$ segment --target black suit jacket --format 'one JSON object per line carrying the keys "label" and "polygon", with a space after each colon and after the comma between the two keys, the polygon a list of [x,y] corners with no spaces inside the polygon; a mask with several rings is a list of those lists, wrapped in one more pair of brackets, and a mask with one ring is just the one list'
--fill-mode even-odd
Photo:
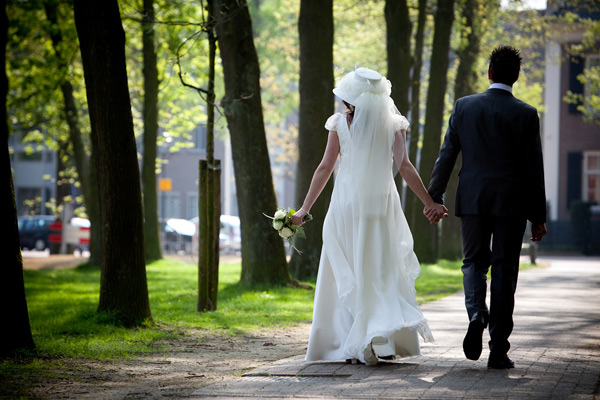
{"label": "black suit jacket", "polygon": [[534,223],[544,223],[546,219],[546,205],[542,154],[537,109],[517,99],[508,91],[501,89],[488,89],[486,92],[461,98],[456,102],[439,155],[434,167],[428,190],[434,201],[443,204],[443,196],[458,155],[462,150],[462,167],[459,173],[459,181],[456,198],[456,217],[466,214],[505,217],[524,217]]}

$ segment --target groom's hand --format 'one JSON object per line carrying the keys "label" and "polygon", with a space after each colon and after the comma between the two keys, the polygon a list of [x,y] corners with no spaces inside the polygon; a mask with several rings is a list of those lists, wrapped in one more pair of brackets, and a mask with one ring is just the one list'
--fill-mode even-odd
{"label": "groom's hand", "polygon": [[430,222],[430,224],[434,224],[438,223],[442,219],[448,217],[448,209],[443,205],[438,203],[434,203],[433,205],[425,207],[422,213],[427,217]]}
{"label": "groom's hand", "polygon": [[532,234],[530,238],[531,241],[536,242],[540,241],[542,238],[547,232],[545,224],[533,223],[532,222],[531,232]]}

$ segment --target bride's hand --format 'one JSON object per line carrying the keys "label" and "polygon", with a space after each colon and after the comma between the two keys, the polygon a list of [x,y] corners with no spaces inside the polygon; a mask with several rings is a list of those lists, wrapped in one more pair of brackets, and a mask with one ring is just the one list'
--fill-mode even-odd
{"label": "bride's hand", "polygon": [[292,216],[292,224],[299,226],[303,225],[305,223],[304,218],[307,214],[307,212],[301,208],[301,209],[295,212]]}
{"label": "bride's hand", "polygon": [[431,224],[436,224],[442,219],[448,217],[448,210],[443,204],[435,203],[432,205],[424,208],[423,213],[428,219]]}

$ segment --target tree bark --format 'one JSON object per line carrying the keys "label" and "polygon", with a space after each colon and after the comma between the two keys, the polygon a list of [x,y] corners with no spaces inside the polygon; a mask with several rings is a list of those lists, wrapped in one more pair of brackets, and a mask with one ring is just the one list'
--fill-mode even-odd
{"label": "tree bark", "polygon": [[277,208],[264,127],[260,87],[260,70],[252,33],[252,24],[246,0],[213,0],[216,18],[216,29],[223,68],[226,94],[222,102],[230,134],[242,234],[242,265],[241,282],[246,285],[265,284],[289,284],[291,280],[286,260],[283,242],[262,213],[273,214]]}
{"label": "tree bark", "polygon": [[209,61],[207,99],[207,135],[206,160],[200,160],[199,177],[199,259],[199,293],[197,307],[197,311],[213,311],[217,308],[219,258],[219,241],[221,206],[220,186],[221,168],[220,161],[214,159],[214,131],[215,109],[215,72],[216,48],[214,4],[210,3],[207,6],[208,16],[205,28],[208,37],[209,53]]}
{"label": "tree bark", "polygon": [[[327,133],[323,127],[326,120],[334,111],[334,97],[332,91],[334,83],[333,70],[333,39],[334,35],[333,0],[301,0],[298,25],[300,46],[300,74],[299,87],[300,97],[299,120],[299,135],[298,139],[299,157],[296,176],[296,204],[301,205],[311,183],[313,173],[321,161],[328,139]],[[323,222],[330,202],[334,182],[330,180],[310,211],[314,218],[311,222],[305,225],[306,239],[298,243],[302,248],[303,254],[293,253],[290,262],[290,269],[296,278],[304,279],[317,274],[321,254]]]}
{"label": "tree bark", "polygon": [[6,11],[7,0],[0,0],[0,151],[2,180],[3,184],[1,190],[2,204],[9,205],[6,209],[7,213],[4,228],[5,239],[1,241],[0,248],[3,255],[2,279],[0,279],[0,302],[8,307],[4,307],[2,337],[0,341],[0,357],[10,356],[20,349],[34,349],[34,344],[31,332],[24,286],[23,271],[23,265],[20,246],[17,219],[17,213],[8,145],[8,129],[6,104],[8,89],[8,82],[6,72],[6,53],[8,22]]}
{"label": "tree bark", "polygon": [[410,73],[412,61],[411,56],[411,24],[407,2],[406,0],[386,0],[384,10],[386,22],[387,51],[388,67],[387,78],[392,82],[392,94],[391,96],[400,112],[404,115],[408,115],[410,105],[409,100],[410,78]]}
{"label": "tree bark", "polygon": [[[447,84],[447,74],[449,62],[450,40],[454,16],[454,0],[438,0],[437,8],[434,18],[434,30],[429,85],[427,94],[426,113],[420,169],[420,174],[426,187],[427,187],[431,178],[431,173],[440,149],[444,108],[444,102]],[[430,225],[426,217],[415,218],[415,223],[412,227],[416,254],[422,262],[434,262],[439,258],[437,242],[437,225]]]}
{"label": "tree bark", "polygon": [[[411,104],[410,108],[411,114],[409,131],[407,137],[408,154],[411,161],[419,171],[419,166],[416,161],[417,150],[421,132],[420,127],[420,99],[422,63],[424,42],[424,33],[427,20],[427,0],[419,0],[418,7],[418,11],[417,30],[415,36],[415,43],[411,81]],[[414,226],[417,218],[421,217],[418,197],[410,190],[406,190],[406,196],[402,199],[404,206],[405,216],[410,227]]]}
{"label": "tree bark", "polygon": [[45,13],[51,28],[50,36],[53,44],[53,48],[60,67],[65,76],[60,85],[65,109],[65,119],[67,123],[69,132],[69,139],[72,145],[74,160],[88,217],[92,227],[90,236],[90,257],[88,263],[99,267],[100,238],[99,231],[99,210],[98,197],[93,195],[97,190],[91,185],[90,168],[90,163],[87,156],[80,126],[78,110],[75,99],[73,86],[66,76],[68,65],[67,59],[61,50],[63,46],[64,40],[60,28],[60,23],[58,19],[58,2],[54,0],[46,0],[44,3]]}
{"label": "tree bark", "polygon": [[159,83],[155,45],[155,25],[154,0],[143,0],[142,30],[143,36],[143,64],[144,86],[144,147],[142,169],[142,176],[144,219],[145,259],[149,261],[157,260],[162,258],[159,230],[158,211],[158,203],[156,169],[158,122],[158,87]]}
{"label": "tree bark", "polygon": [[[392,82],[392,91],[391,96],[400,112],[407,117],[410,105],[409,100],[410,77],[411,61],[410,47],[411,37],[411,24],[407,2],[406,0],[386,0],[384,10],[386,22],[386,42],[388,66],[387,78]],[[402,193],[402,187],[403,181],[401,175],[397,174],[395,177],[395,183],[399,192]]]}
{"label": "tree bark", "polygon": [[[198,281],[199,289],[198,294],[197,311],[213,311],[217,309],[218,289],[219,254],[220,208],[220,185],[221,167],[219,159],[211,162],[204,160],[200,160],[199,167],[199,211],[199,250]],[[204,190],[211,185],[211,190]]]}
{"label": "tree bark", "polygon": [[88,188],[90,201],[86,203],[91,224],[90,231],[90,257],[88,261],[89,264],[95,266],[100,267],[102,263],[102,232],[100,212],[100,201],[98,185],[97,169],[95,168],[96,164],[96,153],[94,150],[94,144],[92,139],[91,145],[92,151],[91,150],[89,169],[89,183]]}
{"label": "tree bark", "polygon": [[[454,97],[455,101],[460,98],[475,93],[478,74],[474,68],[479,54],[481,35],[481,0],[465,0],[462,5],[461,43],[457,55],[459,62],[455,82],[455,92]],[[441,235],[443,239],[440,243],[440,258],[454,260],[462,258],[462,241],[460,220],[454,216],[455,199],[458,182],[458,173],[463,159],[459,153],[455,167],[451,175],[444,198],[444,202],[449,211],[450,216],[441,222]]]}
{"label": "tree bark", "polygon": [[121,324],[129,327],[139,325],[152,318],[149,304],[144,255],[143,222],[139,169],[138,165],[126,71],[124,44],[125,37],[120,18],[117,0],[74,0],[75,21],[80,43],[96,160],[100,205],[102,248],[99,312],[113,312]]}

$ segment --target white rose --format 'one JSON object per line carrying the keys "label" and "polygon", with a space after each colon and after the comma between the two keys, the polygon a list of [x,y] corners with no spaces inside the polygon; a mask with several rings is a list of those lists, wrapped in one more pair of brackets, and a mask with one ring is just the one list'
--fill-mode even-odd
{"label": "white rose", "polygon": [[284,219],[287,215],[287,212],[283,210],[277,210],[274,216],[275,221],[276,220],[280,220]]}
{"label": "white rose", "polygon": [[280,230],[283,228],[283,221],[279,220],[274,220],[272,224],[273,228],[279,231]]}
{"label": "white rose", "polygon": [[288,227],[284,227],[279,233],[280,236],[287,239],[288,238],[293,235],[293,231],[289,228]]}

